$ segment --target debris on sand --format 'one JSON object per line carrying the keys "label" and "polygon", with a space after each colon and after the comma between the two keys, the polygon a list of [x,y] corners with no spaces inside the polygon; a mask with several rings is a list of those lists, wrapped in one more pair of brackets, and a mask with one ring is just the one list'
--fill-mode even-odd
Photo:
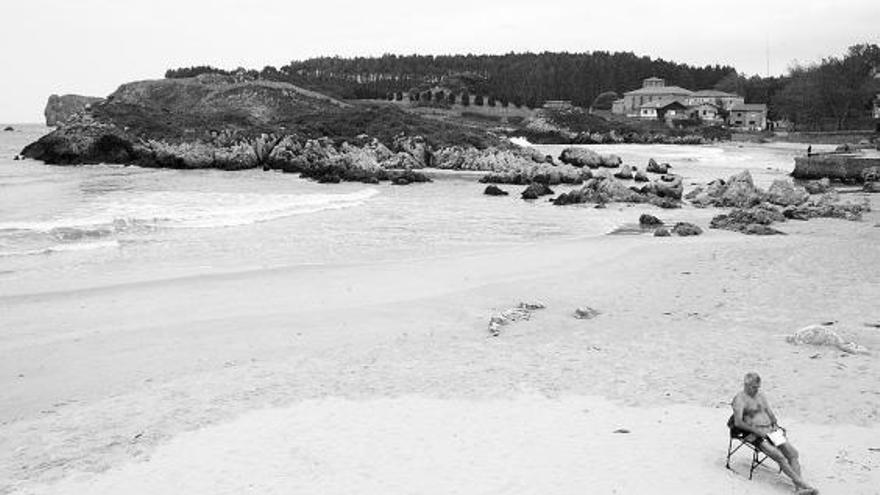
{"label": "debris on sand", "polygon": [[491,336],[496,337],[500,335],[501,327],[515,321],[524,320],[529,320],[532,314],[535,310],[544,309],[545,305],[539,302],[520,302],[518,306],[507,309],[491,317],[488,327],[489,332]]}

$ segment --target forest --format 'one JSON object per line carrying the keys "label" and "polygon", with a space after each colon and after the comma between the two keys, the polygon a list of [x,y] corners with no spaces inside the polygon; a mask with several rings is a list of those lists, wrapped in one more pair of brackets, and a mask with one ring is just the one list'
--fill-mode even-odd
{"label": "forest", "polygon": [[880,89],[880,48],[875,44],[852,45],[842,56],[829,56],[816,63],[793,65],[785,75],[773,77],[745,76],[729,66],[716,65],[697,67],[625,52],[555,53],[511,53],[503,55],[384,55],[380,57],[324,57],[292,62],[279,68],[268,66],[259,71],[252,69],[224,70],[208,66],[169,69],[166,78],[190,77],[207,72],[238,74],[243,77],[287,82],[345,99],[401,99],[404,94],[423,103],[443,104],[461,101],[461,95],[475,95],[475,104],[539,107],[547,100],[569,100],[576,106],[587,108],[596,105],[609,106],[613,99],[625,92],[640,87],[642,79],[652,76],[664,78],[668,84],[695,90],[712,88],[742,95],[747,103],[766,103],[771,121],[788,123],[793,130],[836,130],[874,128],[871,111]]}
{"label": "forest", "polygon": [[[422,93],[438,86],[448,93],[459,94],[466,92],[472,95],[534,108],[549,100],[570,100],[575,106],[588,107],[600,93],[610,91],[620,93],[640,87],[642,79],[652,76],[665,78],[669,83],[692,89],[710,88],[728,74],[735,73],[735,69],[727,66],[694,67],[626,52],[558,53],[512,53],[504,55],[420,55],[343,58],[327,57],[296,61],[279,68],[268,66],[259,71],[243,71],[248,75],[264,79],[285,81],[345,99],[385,99],[398,93]],[[190,77],[202,72],[229,72],[203,66],[168,70],[166,77]]]}

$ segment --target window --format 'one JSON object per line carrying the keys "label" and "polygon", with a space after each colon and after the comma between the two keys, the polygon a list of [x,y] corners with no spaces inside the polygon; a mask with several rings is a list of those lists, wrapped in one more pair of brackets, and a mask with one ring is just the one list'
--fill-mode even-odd
{"label": "window", "polygon": [[736,120],[735,123],[737,125],[742,125],[743,121],[741,120]]}
{"label": "window", "polygon": [[748,123],[748,125],[753,126],[755,125],[755,121],[753,120],[749,120]]}

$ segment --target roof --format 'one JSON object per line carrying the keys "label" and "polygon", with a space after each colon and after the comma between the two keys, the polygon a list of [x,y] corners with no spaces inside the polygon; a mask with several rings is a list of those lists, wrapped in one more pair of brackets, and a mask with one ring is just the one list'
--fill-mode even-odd
{"label": "roof", "polygon": [[693,95],[692,91],[676,86],[659,86],[655,87],[645,87],[624,93],[624,95],[655,95],[670,94],[688,96]]}
{"label": "roof", "polygon": [[745,111],[766,112],[767,108],[766,104],[736,104],[731,107],[729,111]]}
{"label": "roof", "polygon": [[667,107],[674,104],[677,104],[683,107],[687,107],[684,103],[677,99],[673,98],[663,98],[651,101],[640,106],[640,108],[655,108],[659,109]]}
{"label": "roof", "polygon": [[723,97],[740,98],[744,98],[737,94],[729,93],[717,90],[700,90],[693,93],[692,96],[697,97]]}

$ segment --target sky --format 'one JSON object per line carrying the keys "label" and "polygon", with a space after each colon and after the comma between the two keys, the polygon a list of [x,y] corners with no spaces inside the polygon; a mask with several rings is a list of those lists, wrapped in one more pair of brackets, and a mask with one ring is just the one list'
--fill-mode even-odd
{"label": "sky", "polygon": [[433,54],[565,51],[571,52],[622,51],[696,65],[730,65],[747,75],[774,75],[783,74],[794,63],[818,62],[824,57],[843,54],[848,46],[864,42],[880,44],[880,3],[876,0],[743,0],[720,2],[713,0],[522,1],[504,0],[423,2],[396,0],[374,0],[369,2],[270,0],[0,0],[0,123],[41,122],[47,97],[52,94],[108,95],[126,81],[161,78],[167,68],[207,64],[223,68],[277,66],[316,56],[376,56],[384,54]]}

